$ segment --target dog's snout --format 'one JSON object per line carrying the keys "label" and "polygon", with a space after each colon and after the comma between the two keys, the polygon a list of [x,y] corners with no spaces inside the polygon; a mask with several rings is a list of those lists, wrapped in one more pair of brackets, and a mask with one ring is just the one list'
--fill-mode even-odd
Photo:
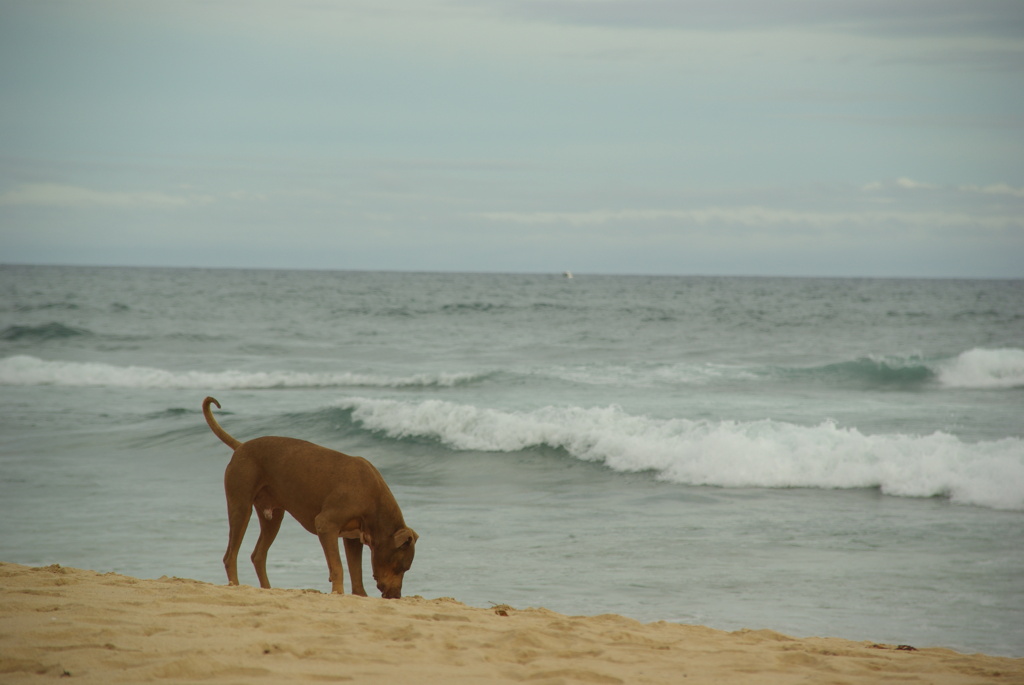
{"label": "dog's snout", "polygon": [[400,578],[396,583],[377,582],[377,587],[384,599],[397,599],[401,598],[402,584]]}

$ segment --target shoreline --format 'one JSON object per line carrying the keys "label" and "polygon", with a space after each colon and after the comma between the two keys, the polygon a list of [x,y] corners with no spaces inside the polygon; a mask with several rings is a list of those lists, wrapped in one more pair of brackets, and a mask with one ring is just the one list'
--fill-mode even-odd
{"label": "shoreline", "polygon": [[1024,659],[831,638],[794,638],[769,630],[723,631],[699,626],[660,622],[647,624],[617,615],[567,616],[541,608],[517,609],[502,604],[488,609],[467,606],[452,598],[388,600],[325,594],[318,591],[217,585],[183,578],[143,579],[58,566],[30,567],[0,561],[0,678],[6,683],[31,683],[55,680],[86,683],[186,682],[200,679],[217,684],[250,682],[467,683],[789,683],[807,682],[864,683],[1024,683]]}

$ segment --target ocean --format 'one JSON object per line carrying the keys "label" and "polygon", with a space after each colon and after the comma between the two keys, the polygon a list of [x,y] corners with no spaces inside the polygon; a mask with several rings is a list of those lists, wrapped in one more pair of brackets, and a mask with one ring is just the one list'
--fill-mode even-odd
{"label": "ocean", "polygon": [[[987,281],[407,273],[0,266],[0,531],[0,560],[31,565],[59,564],[150,578],[177,576],[223,584],[227,526],[222,477],[230,452],[207,428],[199,408],[206,394],[221,401],[220,423],[241,441],[268,434],[298,437],[370,459],[381,470],[420,540],[403,594],[454,598],[472,605],[538,606],[573,615],[616,613],[646,621],[695,623],[728,630],[748,628],[1024,657],[1024,281]],[[276,587],[330,589],[320,543],[289,518],[269,555],[268,576]],[[240,561],[242,583],[258,584],[248,559],[258,527],[251,524]]]}

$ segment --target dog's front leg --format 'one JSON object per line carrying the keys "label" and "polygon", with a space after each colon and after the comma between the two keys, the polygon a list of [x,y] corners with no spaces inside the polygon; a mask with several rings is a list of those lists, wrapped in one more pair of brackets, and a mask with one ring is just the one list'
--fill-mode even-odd
{"label": "dog's front leg", "polygon": [[315,527],[325,555],[329,571],[329,579],[332,585],[332,593],[344,594],[344,571],[341,560],[338,542],[340,527],[329,518],[322,513],[315,518]]}
{"label": "dog's front leg", "polygon": [[363,585],[362,574],[362,553],[363,545],[361,539],[354,539],[346,537],[344,541],[347,562],[352,585],[351,590],[352,594],[366,597],[367,595]]}

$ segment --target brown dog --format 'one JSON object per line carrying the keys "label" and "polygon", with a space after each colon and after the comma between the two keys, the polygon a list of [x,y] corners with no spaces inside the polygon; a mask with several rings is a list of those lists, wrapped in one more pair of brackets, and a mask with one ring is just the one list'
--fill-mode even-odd
{"label": "brown dog", "polygon": [[343,538],[353,594],[366,596],[362,581],[362,545],[370,546],[373,576],[384,598],[400,598],[404,574],[412,564],[418,535],[405,525],[400,508],[380,473],[366,459],[346,455],[302,440],[282,437],[262,437],[241,443],[226,432],[214,419],[210,405],[222,406],[213,397],[206,397],[202,406],[207,423],[218,438],[235,451],[224,473],[229,522],[229,540],[224,563],[230,585],[238,585],[237,557],[253,508],[258,514],[261,531],[251,558],[262,588],[271,587],[266,572],[267,553],[279,530],[286,510],[306,529],[319,537],[326,557],[333,592],[343,594],[343,570],[337,539]]}

